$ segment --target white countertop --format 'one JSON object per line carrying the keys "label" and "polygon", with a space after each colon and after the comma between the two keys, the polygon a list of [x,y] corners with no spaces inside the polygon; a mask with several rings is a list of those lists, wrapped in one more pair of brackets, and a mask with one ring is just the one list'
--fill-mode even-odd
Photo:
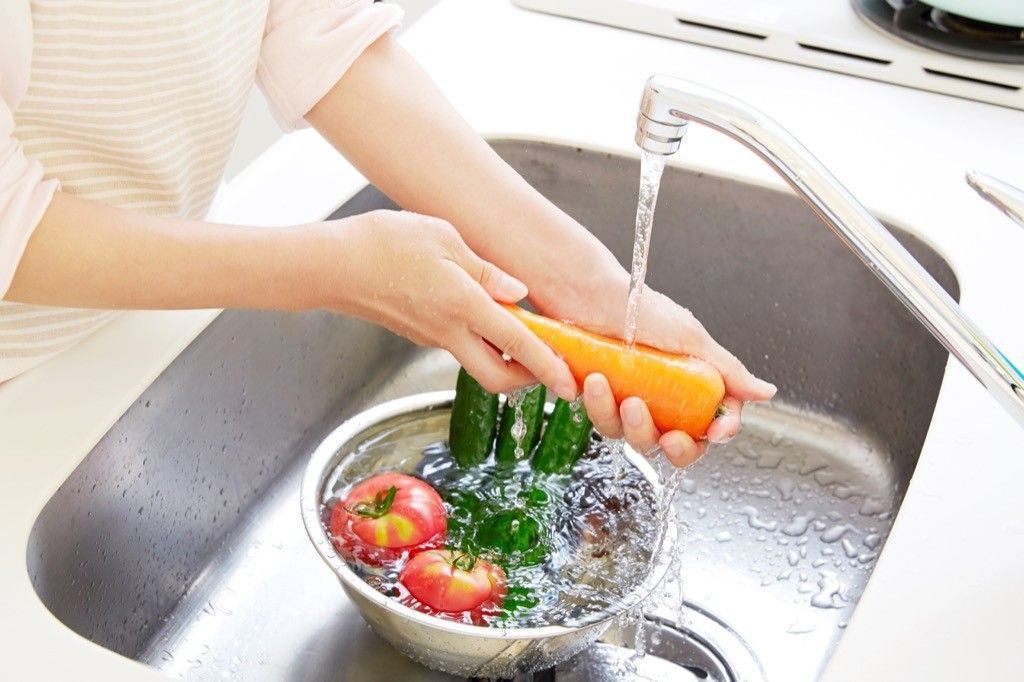
{"label": "white countertop", "polygon": [[[1024,113],[1006,109],[524,11],[503,0],[446,0],[401,37],[466,117],[486,135],[556,140],[635,156],[634,121],[642,84],[650,73],[664,72],[705,82],[763,109],[795,134],[854,194],[879,215],[915,231],[948,259],[960,280],[964,308],[1013,358],[1024,359],[1024,325],[1019,314],[1019,254],[1024,253],[1024,232],[975,196],[963,181],[964,170],[974,167],[1024,186]],[[1024,522],[1017,497],[1024,477],[1024,434],[957,362],[948,365],[931,428],[903,506],[866,591],[826,673],[826,680],[943,680],[1016,678],[1024,666],[1020,619],[1024,609]],[[53,492],[136,397],[216,314],[208,311],[128,313],[62,356],[0,388],[0,511],[0,649],[7,679],[136,679],[156,673],[86,641],[55,620],[36,597],[26,570],[26,547],[33,520]],[[321,218],[361,187],[363,179],[310,130],[286,136],[229,184],[217,217],[230,222],[290,224]],[[736,144],[706,130],[693,129],[673,162],[761,183],[782,186],[759,161]]]}

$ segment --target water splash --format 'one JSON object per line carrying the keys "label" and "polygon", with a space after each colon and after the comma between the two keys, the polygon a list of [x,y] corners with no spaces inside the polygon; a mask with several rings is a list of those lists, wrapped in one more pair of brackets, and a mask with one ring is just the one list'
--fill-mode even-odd
{"label": "water splash", "polygon": [[513,408],[514,421],[511,430],[511,434],[514,440],[515,445],[514,452],[514,457],[517,462],[525,458],[525,454],[523,444],[523,439],[526,433],[526,426],[523,411],[523,404],[528,388],[521,388],[513,391],[508,394],[507,404]]}
{"label": "water splash", "polygon": [[583,423],[584,413],[583,397],[581,393],[572,401],[570,405],[573,422],[577,424]]}
{"label": "water splash", "polygon": [[[448,511],[447,544],[480,556],[495,549],[478,544],[477,521],[511,510],[521,511],[523,521],[537,527],[539,536],[527,548],[511,550],[500,558],[517,599],[507,600],[501,612],[474,619],[473,614],[447,614],[434,612],[417,602],[397,578],[409,556],[371,565],[341,552],[351,568],[373,588],[405,604],[441,618],[500,627],[534,627],[553,624],[576,626],[592,622],[624,599],[645,580],[661,551],[671,498],[659,493],[632,463],[622,456],[622,443],[594,441],[569,475],[536,474],[525,457],[510,467],[491,458],[470,470],[456,467],[445,442],[425,442],[434,429],[427,418],[421,434],[410,430],[381,442],[374,441],[356,451],[333,477],[323,500],[325,520],[333,506],[367,470],[380,466],[374,452],[386,451],[391,461],[415,461],[414,471],[442,495]],[[513,519],[512,536],[521,520]]]}

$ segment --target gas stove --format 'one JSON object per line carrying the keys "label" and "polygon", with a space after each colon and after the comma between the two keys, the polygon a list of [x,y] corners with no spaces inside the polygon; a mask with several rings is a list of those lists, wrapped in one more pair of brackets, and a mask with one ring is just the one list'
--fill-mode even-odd
{"label": "gas stove", "polygon": [[797,3],[785,0],[602,0],[513,0],[522,7],[719,48],[1018,109],[1024,110],[1024,29],[987,24],[937,10],[915,0],[822,0]]}
{"label": "gas stove", "polygon": [[854,10],[867,21],[897,37],[927,48],[954,55],[974,59],[1012,64],[1024,64],[1024,27],[1008,27],[957,15],[914,0],[851,0]]}

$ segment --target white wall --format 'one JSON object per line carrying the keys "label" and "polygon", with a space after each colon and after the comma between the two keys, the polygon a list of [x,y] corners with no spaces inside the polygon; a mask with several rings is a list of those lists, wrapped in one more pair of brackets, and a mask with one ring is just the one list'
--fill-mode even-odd
{"label": "white wall", "polygon": [[[226,170],[225,180],[233,177],[282,135],[271,115],[261,92],[255,87],[249,99],[236,145]],[[403,7],[406,11],[406,17],[403,25],[407,27],[439,0],[389,0]]]}

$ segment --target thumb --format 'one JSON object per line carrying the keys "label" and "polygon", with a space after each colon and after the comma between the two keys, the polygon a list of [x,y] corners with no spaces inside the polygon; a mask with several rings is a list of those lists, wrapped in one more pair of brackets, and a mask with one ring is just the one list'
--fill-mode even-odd
{"label": "thumb", "polygon": [[469,275],[475,279],[494,300],[507,303],[515,303],[528,296],[528,289],[524,283],[505,272],[492,263],[481,258],[467,248],[464,258],[463,266]]}

